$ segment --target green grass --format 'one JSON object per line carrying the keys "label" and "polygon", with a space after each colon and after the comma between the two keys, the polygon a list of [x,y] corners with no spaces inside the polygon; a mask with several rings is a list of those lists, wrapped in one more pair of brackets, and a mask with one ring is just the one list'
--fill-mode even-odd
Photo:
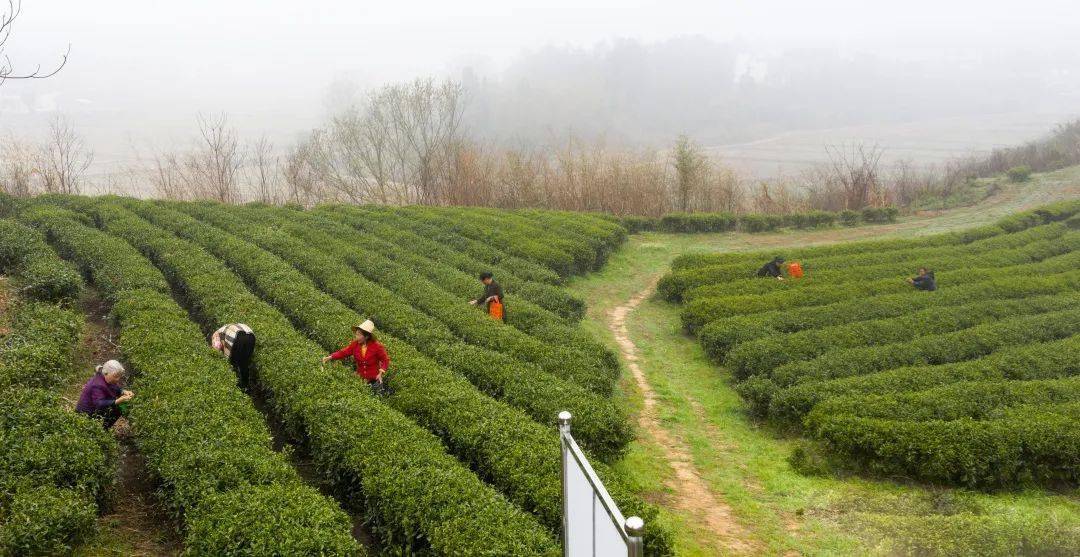
{"label": "green grass", "polygon": [[[1001,541],[1023,539],[1027,547],[1062,552],[1068,548],[1063,539],[1080,534],[1080,492],[1052,494],[1037,490],[990,494],[857,477],[804,476],[791,468],[787,459],[799,442],[762,428],[745,414],[745,405],[731,387],[729,372],[710,363],[696,340],[681,333],[677,306],[652,297],[637,308],[628,319],[629,334],[639,349],[640,364],[658,398],[660,424],[688,445],[694,464],[718,499],[726,502],[761,554],[841,555],[910,553],[949,554],[980,554],[1016,546]],[[964,208],[931,217],[908,217],[893,225],[756,235],[743,234],[677,235],[650,233],[633,236],[602,270],[571,282],[570,289],[587,300],[590,308],[583,325],[614,348],[614,338],[606,326],[607,313],[647,287],[680,254],[698,251],[742,250],[835,242],[851,238],[882,237],[935,233],[988,223],[1005,214],[1075,194],[1080,171],[1069,169],[1035,178],[1027,184],[1006,187],[978,208]],[[666,508],[664,519],[676,527],[679,554],[709,556],[713,535],[695,527],[694,517],[673,508],[665,479],[672,476],[662,449],[649,439],[639,439],[616,469],[636,485],[644,496]],[[637,415],[643,400],[631,378],[623,377],[618,400]],[[949,536],[932,536],[946,530]]]}

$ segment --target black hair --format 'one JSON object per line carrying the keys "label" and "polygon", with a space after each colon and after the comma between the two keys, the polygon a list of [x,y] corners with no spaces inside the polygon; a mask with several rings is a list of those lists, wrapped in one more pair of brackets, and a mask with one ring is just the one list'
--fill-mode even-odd
{"label": "black hair", "polygon": [[366,337],[367,341],[375,341],[376,339],[374,334],[366,331],[362,329],[357,329],[357,331],[361,332]]}
{"label": "black hair", "polygon": [[778,263],[782,263],[785,261],[783,257],[781,256],[778,256],[774,257],[774,262]]}
{"label": "black hair", "polygon": [[493,277],[493,273],[489,272],[483,272],[478,276],[481,281],[494,278]]}

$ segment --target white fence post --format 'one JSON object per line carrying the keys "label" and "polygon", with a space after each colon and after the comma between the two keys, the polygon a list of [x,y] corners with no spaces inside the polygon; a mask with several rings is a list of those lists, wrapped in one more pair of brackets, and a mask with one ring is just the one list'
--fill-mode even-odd
{"label": "white fence post", "polygon": [[636,516],[625,519],[571,434],[571,413],[564,411],[558,414],[561,450],[561,474],[563,497],[563,557],[643,557],[643,541],[644,521]]}

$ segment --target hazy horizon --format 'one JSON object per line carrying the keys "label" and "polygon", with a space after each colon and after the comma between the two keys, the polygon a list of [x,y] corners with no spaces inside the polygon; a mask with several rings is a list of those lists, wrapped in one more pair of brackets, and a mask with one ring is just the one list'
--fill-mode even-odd
{"label": "hazy horizon", "polygon": [[141,149],[181,147],[194,132],[195,114],[226,112],[245,139],[265,134],[282,146],[319,124],[329,108],[381,84],[426,76],[471,80],[469,126],[476,134],[501,141],[538,141],[572,132],[617,143],[663,145],[682,132],[709,146],[743,143],[806,130],[888,128],[911,122],[970,121],[984,115],[1015,121],[1030,113],[1031,121],[988,142],[975,125],[957,148],[977,150],[1038,135],[1027,128],[1080,114],[1080,8],[1067,1],[1033,0],[1021,11],[1008,2],[909,2],[891,7],[837,0],[813,4],[782,0],[733,5],[701,5],[695,2],[555,2],[524,6],[488,1],[433,5],[409,1],[376,6],[331,2],[194,2],[160,5],[129,0],[98,4],[61,0],[26,1],[5,51],[17,70],[51,66],[71,43],[70,62],[56,77],[41,81],[9,81],[0,88],[0,131],[22,135],[39,134],[58,111],[70,116],[103,161],[128,159]]}

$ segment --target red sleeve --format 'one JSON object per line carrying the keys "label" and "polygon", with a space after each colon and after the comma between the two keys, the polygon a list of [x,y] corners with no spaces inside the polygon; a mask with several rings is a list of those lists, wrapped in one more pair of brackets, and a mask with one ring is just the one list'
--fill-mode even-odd
{"label": "red sleeve", "polygon": [[386,370],[389,368],[390,362],[388,354],[384,347],[380,344],[379,364],[377,368],[381,370]]}
{"label": "red sleeve", "polygon": [[331,359],[335,360],[339,360],[354,355],[357,344],[358,342],[354,341],[345,347],[331,354]]}

